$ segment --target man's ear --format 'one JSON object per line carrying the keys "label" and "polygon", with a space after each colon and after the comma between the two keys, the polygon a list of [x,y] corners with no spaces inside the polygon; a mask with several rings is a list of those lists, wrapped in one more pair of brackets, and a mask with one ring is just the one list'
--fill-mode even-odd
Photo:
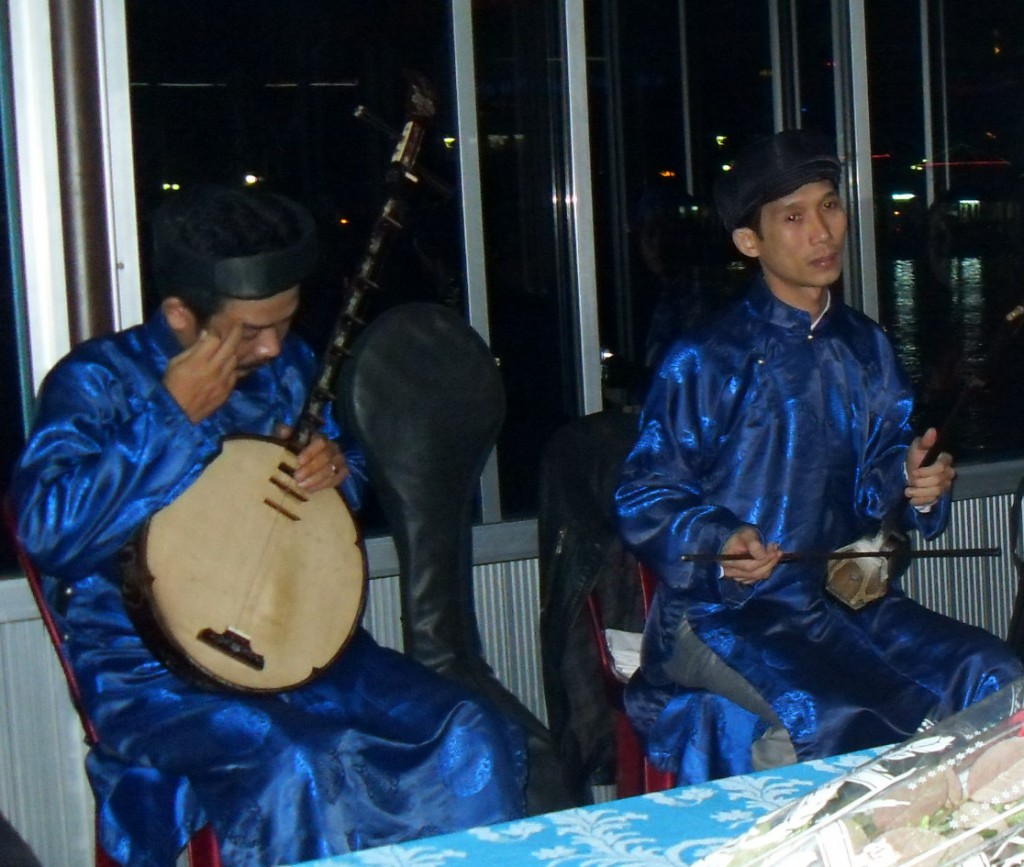
{"label": "man's ear", "polygon": [[755,258],[759,257],[759,239],[755,231],[747,226],[733,230],[732,235],[733,242],[739,252],[748,257]]}
{"label": "man's ear", "polygon": [[198,323],[195,315],[183,301],[174,296],[163,299],[161,307],[169,326],[183,344],[187,345],[194,340],[198,330]]}

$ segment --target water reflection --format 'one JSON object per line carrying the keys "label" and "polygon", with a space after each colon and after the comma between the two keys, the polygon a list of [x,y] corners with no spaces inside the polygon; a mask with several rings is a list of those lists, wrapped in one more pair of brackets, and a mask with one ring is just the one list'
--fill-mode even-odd
{"label": "water reflection", "polygon": [[[1005,334],[1004,316],[1021,300],[1022,293],[1015,279],[1020,263],[1005,255],[921,259],[891,259],[883,266],[881,276],[882,320],[918,393],[917,427],[940,426],[960,463],[1014,457],[1024,453],[1024,335],[1015,335],[1004,350],[996,351],[996,341]],[[955,409],[959,397],[964,397],[960,407]]]}

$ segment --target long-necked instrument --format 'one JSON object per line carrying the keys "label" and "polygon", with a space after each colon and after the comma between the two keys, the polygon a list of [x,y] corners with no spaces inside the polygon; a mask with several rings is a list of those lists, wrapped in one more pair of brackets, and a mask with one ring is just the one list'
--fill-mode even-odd
{"label": "long-necked instrument", "polygon": [[416,162],[426,128],[436,113],[434,93],[424,79],[412,73],[406,121],[387,171],[389,196],[373,228],[368,249],[347,286],[349,294],[300,417],[287,440],[247,436],[227,437],[219,454],[179,498],[150,518],[127,553],[123,592],[126,608],[149,647],[171,670],[202,685],[245,692],[277,692],[309,682],[338,658],[357,628],[363,610],[367,575],[363,545],[347,506],[337,488],[306,494],[292,480],[297,456],[322,427],[342,361],[348,354],[369,293],[378,288],[378,272],[391,240],[402,227],[408,188],[418,182]]}
{"label": "long-necked instrument", "polygon": [[1000,320],[1000,326],[985,361],[984,368],[979,374],[969,378],[960,391],[951,409],[938,429],[938,435],[935,442],[926,454],[921,465],[930,466],[947,445],[948,440],[970,398],[980,390],[989,386],[999,373],[1014,339],[1024,323],[1024,304],[1017,304]]}
{"label": "long-necked instrument", "polygon": [[[988,547],[913,551],[905,543],[904,537],[890,533],[880,532],[872,539],[861,539],[847,547],[834,551],[784,552],[779,562],[796,562],[819,561],[827,563],[826,589],[834,596],[851,608],[858,609],[885,595],[892,575],[901,571],[902,564],[912,559],[982,557],[995,557],[1001,553],[999,547]],[[681,556],[684,562],[715,562],[719,563],[754,559],[748,554],[699,554]]]}

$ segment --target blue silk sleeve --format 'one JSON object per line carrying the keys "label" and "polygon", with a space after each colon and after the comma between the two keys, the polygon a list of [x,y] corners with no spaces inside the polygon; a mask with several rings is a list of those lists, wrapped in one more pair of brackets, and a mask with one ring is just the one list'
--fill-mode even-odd
{"label": "blue silk sleeve", "polygon": [[[314,372],[314,355],[301,340],[289,339],[278,359],[239,381],[227,404],[194,426],[161,382],[168,359],[179,351],[161,317],[143,327],[84,344],[55,366],[45,380],[38,401],[32,434],[15,470],[12,489],[21,538],[44,570],[71,582],[91,573],[125,546],[148,517],[177,498],[216,455],[225,436],[236,434],[270,436],[279,424],[294,426]],[[358,444],[340,430],[331,411],[321,433],[340,442],[350,472],[340,489],[352,510],[359,508],[366,482],[365,460]]]}
{"label": "blue silk sleeve", "polygon": [[[702,388],[700,355],[693,348],[683,347],[671,353],[652,386],[642,415],[639,439],[626,464],[616,498],[621,530],[641,560],[653,566],[662,580],[675,586],[690,586],[699,581],[709,588],[699,595],[716,595],[717,566],[684,566],[679,559],[686,553],[718,553],[724,543],[744,522],[728,508],[706,501],[703,479],[704,469],[714,467],[718,426],[706,407],[714,389]],[[730,391],[718,394],[713,401],[719,413],[732,414]]]}
{"label": "blue silk sleeve", "polygon": [[149,515],[170,501],[192,477],[192,469],[212,455],[217,444],[204,435],[204,425],[193,426],[163,385],[140,377],[126,378],[123,371],[97,362],[62,362],[46,378],[37,407],[37,423],[15,474],[14,496],[23,539],[44,570],[69,580],[92,573],[98,565],[117,553]]}
{"label": "blue silk sleeve", "polygon": [[925,539],[932,539],[944,530],[948,522],[951,496],[948,492],[930,508],[924,511],[914,508],[904,494],[907,481],[906,463],[909,443],[913,438],[911,423],[913,400],[911,388],[884,333],[879,331],[876,336],[875,354],[880,361],[871,372],[879,377],[866,391],[870,399],[869,431],[861,469],[856,481],[856,510],[865,518],[881,521],[896,515],[898,526],[919,531]]}

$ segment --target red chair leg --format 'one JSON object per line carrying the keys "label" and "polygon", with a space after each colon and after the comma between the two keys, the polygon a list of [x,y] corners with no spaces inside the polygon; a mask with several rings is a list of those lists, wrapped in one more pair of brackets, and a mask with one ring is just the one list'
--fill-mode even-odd
{"label": "red chair leg", "polygon": [[102,847],[98,840],[96,843],[96,867],[124,867],[115,861]]}
{"label": "red chair leg", "polygon": [[104,850],[101,844],[100,827],[100,818],[97,812],[95,819],[95,851],[96,857],[95,859],[96,867],[124,867]]}
{"label": "red chair leg", "polygon": [[188,843],[187,848],[190,867],[221,867],[221,859],[218,845],[211,826],[207,825],[198,831]]}
{"label": "red chair leg", "polygon": [[643,764],[644,766],[644,783],[646,792],[655,792],[667,790],[676,786],[676,775],[672,772],[660,770],[656,767],[645,757]]}
{"label": "red chair leg", "polygon": [[[189,867],[222,867],[219,846],[211,826],[207,825],[195,833],[186,845]],[[97,815],[96,838],[95,850],[96,854],[96,867],[124,867],[119,863],[101,847],[99,832],[99,818]]]}
{"label": "red chair leg", "polygon": [[645,758],[637,736],[625,714],[620,711],[615,713],[616,785],[616,793],[619,798],[630,797],[645,793],[644,767]]}

